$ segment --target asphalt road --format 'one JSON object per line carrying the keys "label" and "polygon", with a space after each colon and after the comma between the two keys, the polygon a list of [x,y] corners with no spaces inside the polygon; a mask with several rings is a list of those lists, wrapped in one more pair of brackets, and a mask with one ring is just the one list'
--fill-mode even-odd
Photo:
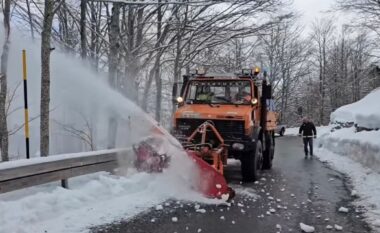
{"label": "asphalt road", "polygon": [[[230,207],[226,206],[213,206],[203,205],[199,207],[205,213],[195,212],[195,203],[181,203],[174,201],[166,203],[169,207],[159,211],[153,209],[141,214],[133,219],[94,228],[91,232],[150,233],[183,233],[187,232],[224,233],[253,233],[302,232],[299,225],[301,222],[315,227],[315,232],[334,232],[336,229],[328,230],[325,226],[338,224],[344,229],[340,232],[351,233],[372,232],[361,216],[363,210],[357,209],[352,205],[353,199],[350,194],[350,186],[346,178],[341,174],[331,169],[316,159],[304,159],[301,140],[296,137],[283,137],[277,139],[275,159],[272,170],[263,172],[261,181],[254,183],[242,184],[239,165],[235,164],[228,167],[226,176],[231,186],[237,190],[237,195]],[[348,213],[338,212],[340,207],[348,208]],[[173,221],[172,217],[176,217],[179,221]]]}

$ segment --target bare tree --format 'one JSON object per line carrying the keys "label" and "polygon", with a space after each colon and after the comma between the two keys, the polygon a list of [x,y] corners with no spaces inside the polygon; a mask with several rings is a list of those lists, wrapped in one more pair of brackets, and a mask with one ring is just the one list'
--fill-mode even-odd
{"label": "bare tree", "polygon": [[53,22],[54,15],[64,1],[60,1],[57,5],[55,0],[45,0],[44,16],[43,27],[41,34],[41,98],[40,109],[41,113],[40,124],[40,150],[41,156],[49,156],[49,123],[50,89],[50,54],[52,50],[51,45],[52,22]]}
{"label": "bare tree", "polygon": [[325,85],[327,73],[328,57],[328,52],[330,43],[332,39],[332,33],[334,29],[334,25],[332,19],[326,20],[318,20],[313,23],[312,29],[313,31],[311,37],[316,46],[316,53],[315,53],[319,71],[319,95],[320,105],[319,124],[324,124],[327,120],[325,112],[326,110],[326,98]]}
{"label": "bare tree", "polygon": [[299,82],[306,78],[311,72],[311,64],[310,60],[311,50],[308,41],[302,38],[303,28],[297,25],[296,20],[298,18],[293,17],[279,23],[260,36],[260,43],[257,47],[262,51],[258,60],[262,59],[261,63],[268,69],[269,80],[273,87],[276,105],[278,106],[277,110],[281,113],[279,120],[283,123],[291,124],[297,120],[296,108],[300,106],[300,102],[295,91]]}
{"label": "bare tree", "polygon": [[91,120],[90,120],[82,113],[78,113],[78,114],[83,122],[83,126],[77,126],[73,124],[68,124],[62,123],[58,120],[54,120],[54,122],[58,125],[66,132],[81,140],[89,149],[91,151],[97,150],[96,149],[94,126]]}
{"label": "bare tree", "polygon": [[85,59],[87,55],[87,46],[86,27],[86,23],[87,5],[87,0],[81,0],[80,5],[80,10],[81,8],[80,15],[81,13],[80,20],[80,32],[81,50],[81,55],[82,59]]}
{"label": "bare tree", "polygon": [[115,3],[112,8],[112,12],[110,21],[109,26],[109,40],[110,44],[109,49],[109,66],[108,70],[109,74],[109,81],[110,85],[114,88],[116,88],[118,83],[117,82],[118,67],[120,43],[119,41],[120,27],[120,9],[121,5],[119,3]]}
{"label": "bare tree", "polygon": [[356,23],[359,22],[363,25],[377,33],[379,37],[380,35],[380,1],[378,0],[337,0],[338,8],[339,10],[354,12],[355,14],[355,18],[360,20],[355,20]]}
{"label": "bare tree", "polygon": [[7,100],[7,76],[8,60],[10,41],[10,10],[11,0],[5,0],[4,3],[3,13],[4,17],[4,40],[3,49],[1,57],[1,62],[0,85],[0,143],[1,155],[2,161],[9,161],[8,148],[8,133],[6,108]]}

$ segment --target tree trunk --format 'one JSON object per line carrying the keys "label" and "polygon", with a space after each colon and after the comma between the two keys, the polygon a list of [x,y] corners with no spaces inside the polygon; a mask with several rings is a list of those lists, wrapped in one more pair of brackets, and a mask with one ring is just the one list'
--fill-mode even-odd
{"label": "tree trunk", "polygon": [[[109,38],[110,48],[108,56],[109,62],[108,66],[109,68],[108,72],[109,76],[109,83],[112,88],[117,89],[118,87],[117,73],[118,67],[119,47],[120,17],[120,10],[121,6],[120,3],[114,3],[112,10],[111,20],[109,26]],[[117,121],[115,115],[111,111],[108,126],[108,148],[115,148],[116,144],[117,126]]]}
{"label": "tree trunk", "polygon": [[51,40],[51,36],[52,24],[54,13],[54,0],[45,0],[44,17],[43,29],[41,35],[41,98],[40,109],[41,113],[40,122],[40,152],[41,156],[49,156],[49,116],[50,94],[50,61],[51,45],[50,47]]}
{"label": "tree trunk", "polygon": [[160,66],[158,65],[155,70],[155,78],[157,94],[156,97],[156,108],[155,117],[157,122],[160,122],[161,120],[161,112],[162,94],[162,82],[160,72]]}
{"label": "tree trunk", "polygon": [[87,47],[86,28],[86,18],[87,4],[87,0],[81,0],[80,7],[81,11],[80,24],[80,30],[81,48],[81,58],[84,59],[86,58],[87,54]]}
{"label": "tree trunk", "polygon": [[26,0],[27,10],[30,27],[32,40],[33,38],[34,40],[34,31],[32,17],[30,8],[30,4],[29,0]]}
{"label": "tree trunk", "polygon": [[101,6],[100,2],[95,4],[92,0],[90,3],[91,15],[90,13],[91,20],[90,18],[91,26],[90,24],[91,32],[91,40],[89,50],[91,59],[91,63],[93,67],[97,70],[98,70],[99,56],[99,38],[98,34],[100,34],[100,21],[99,17],[101,16],[100,12],[101,10]]}
{"label": "tree trunk", "polygon": [[112,13],[109,28],[109,41],[110,45],[109,56],[109,82],[111,86],[111,87],[116,88],[117,86],[117,77],[116,77],[118,65],[119,45],[119,35],[120,27],[119,23],[120,11],[120,4],[115,2],[112,9]]}
{"label": "tree trunk", "polygon": [[[155,62],[158,64],[155,68],[155,73],[156,91],[156,108],[155,117],[157,122],[160,122],[161,118],[161,108],[162,88],[162,82],[160,72],[160,55],[157,55],[158,59],[159,60]],[[161,37],[162,17],[162,13],[161,8],[162,10],[162,5],[158,5],[157,18],[157,41],[160,41]],[[157,43],[158,47],[160,47],[161,43]],[[159,4],[162,1],[158,0]]]}
{"label": "tree trunk", "polygon": [[[176,55],[174,63],[174,77],[173,82],[175,85],[179,81],[181,73],[180,63],[180,59],[181,53],[180,55],[181,41],[181,34],[179,30],[178,29],[177,38]],[[176,104],[174,101],[172,101],[172,114],[174,114],[177,105]],[[173,100],[178,96],[179,93],[175,93],[177,96],[172,96],[172,100]],[[178,92],[178,90],[176,91]]]}
{"label": "tree trunk", "polygon": [[6,108],[7,86],[7,70],[9,50],[9,46],[10,42],[9,38],[10,32],[10,6],[11,0],[5,0],[3,13],[4,15],[4,35],[5,35],[2,54],[1,57],[1,63],[0,86],[0,143],[1,155],[2,161],[9,161],[8,150],[8,132],[7,123]]}
{"label": "tree trunk", "polygon": [[144,111],[147,111],[148,103],[148,99],[149,91],[151,87],[153,80],[153,79],[155,76],[155,72],[157,68],[155,67],[159,66],[159,61],[158,57],[156,57],[156,61],[153,68],[151,69],[149,73],[148,80],[146,82],[144,90],[142,103],[142,107]]}

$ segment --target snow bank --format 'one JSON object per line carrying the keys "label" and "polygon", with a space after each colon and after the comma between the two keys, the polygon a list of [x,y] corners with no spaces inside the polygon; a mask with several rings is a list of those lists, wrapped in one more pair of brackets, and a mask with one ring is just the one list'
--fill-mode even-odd
{"label": "snow bank", "polygon": [[332,123],[354,123],[361,127],[372,129],[380,129],[380,88],[373,91],[366,96],[362,99],[354,103],[347,105],[341,107],[332,113],[330,118]]}
{"label": "snow bank", "polygon": [[0,162],[0,170],[8,169],[18,167],[45,163],[57,161],[82,157],[87,157],[95,155],[114,153],[118,153],[127,150],[125,149],[111,149],[109,150],[105,150],[95,151],[76,153],[63,154],[59,155],[53,155],[46,157],[37,157],[29,159],[22,159],[4,162]]}
{"label": "snow bank", "polygon": [[[85,176],[69,180],[70,190],[63,189],[52,184],[41,186],[0,195],[0,233],[11,232],[82,232],[94,225],[104,224],[133,216],[168,199],[191,201],[219,204],[224,201],[207,199],[193,189],[202,177],[200,177],[195,164],[189,158],[176,140],[165,131],[160,129],[165,136],[160,137],[160,144],[156,148],[159,153],[166,153],[170,158],[170,166],[161,173],[156,174],[136,173],[134,168],[124,164],[118,169],[125,177],[114,176],[106,173]],[[80,156],[87,156],[98,152],[85,152],[87,153],[71,154],[8,162],[0,164],[0,169],[14,166]],[[128,160],[127,156],[122,156],[124,160]]]}
{"label": "snow bank", "polygon": [[370,224],[375,230],[375,232],[380,232],[380,185],[379,187],[380,174],[374,171],[369,168],[363,167],[363,165],[355,161],[349,157],[334,153],[327,149],[323,147],[317,149],[315,154],[320,160],[328,163],[334,167],[337,170],[346,174],[350,177],[352,184],[355,189],[353,192],[357,196],[358,194],[359,198],[355,202],[355,204],[358,208],[364,206],[368,212],[364,213],[367,220]]}
{"label": "snow bank", "polygon": [[367,131],[355,132],[355,127],[345,128],[329,133],[325,134],[318,139],[318,146],[328,150],[336,154],[347,157],[359,163],[364,167],[372,169],[373,171],[380,172],[380,131]]}
{"label": "snow bank", "polygon": [[[355,127],[344,128],[330,132],[326,132],[318,138],[317,143],[318,147],[315,154],[319,159],[332,165],[335,169],[344,173],[350,177],[355,190],[353,190],[351,195],[361,197],[354,203],[358,206],[364,206],[367,210],[365,215],[369,223],[376,229],[380,231],[380,188],[379,184],[380,176],[380,131],[366,131],[356,132]],[[334,124],[329,127],[333,128]]]}
{"label": "snow bank", "polygon": [[[100,173],[87,176],[70,179],[70,183],[71,189],[69,190],[58,187],[54,188],[48,186],[36,188],[30,190],[38,191],[32,194],[26,190],[22,190],[12,193],[0,195],[0,233],[16,232],[20,233],[27,232],[52,232],[56,233],[65,232],[88,232],[87,228],[96,225],[106,224],[111,222],[132,217],[168,199],[173,199],[217,204],[221,201],[208,199],[180,184],[182,180],[167,174],[171,171],[165,171],[164,174],[154,174],[138,173],[125,177],[114,176],[106,173]],[[22,192],[21,198],[14,198],[18,192]]]}
{"label": "snow bank", "polygon": [[379,184],[380,176],[380,130],[366,131],[356,132],[356,127],[352,126],[355,124],[360,127],[371,129],[380,129],[380,88],[378,88],[359,101],[348,105],[343,106],[331,114],[331,122],[340,124],[353,125],[349,128],[342,128],[338,129],[335,125],[330,125],[330,128],[335,130],[326,130],[324,134],[320,135],[317,142],[318,146],[316,154],[321,160],[329,163],[338,170],[346,174],[351,178],[354,188],[351,195],[355,196],[359,195],[360,197],[356,203],[359,206],[364,206],[368,210],[365,214],[371,225],[376,229],[380,231],[380,188]]}

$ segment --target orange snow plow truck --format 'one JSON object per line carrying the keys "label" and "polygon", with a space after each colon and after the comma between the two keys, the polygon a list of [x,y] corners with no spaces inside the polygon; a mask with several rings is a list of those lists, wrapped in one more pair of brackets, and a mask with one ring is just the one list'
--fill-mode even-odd
{"label": "orange snow plow truck", "polygon": [[[245,69],[239,74],[212,74],[196,72],[195,74],[185,75],[182,83],[175,83],[173,87],[173,100],[177,102],[178,107],[174,115],[174,122],[172,133],[182,144],[189,154],[197,160],[198,165],[206,170],[211,167],[217,172],[213,179],[223,180],[224,186],[228,186],[223,176],[228,157],[241,160],[241,172],[243,181],[250,182],[257,180],[261,169],[271,169],[274,155],[275,142],[274,133],[276,126],[276,115],[272,98],[272,87],[267,83],[265,71],[262,75],[259,69]],[[218,187],[214,188],[210,186],[215,190],[208,190],[210,196],[217,196]],[[181,90],[178,96],[176,90]],[[210,180],[211,184],[216,182]],[[211,178],[205,177],[206,180]]]}

